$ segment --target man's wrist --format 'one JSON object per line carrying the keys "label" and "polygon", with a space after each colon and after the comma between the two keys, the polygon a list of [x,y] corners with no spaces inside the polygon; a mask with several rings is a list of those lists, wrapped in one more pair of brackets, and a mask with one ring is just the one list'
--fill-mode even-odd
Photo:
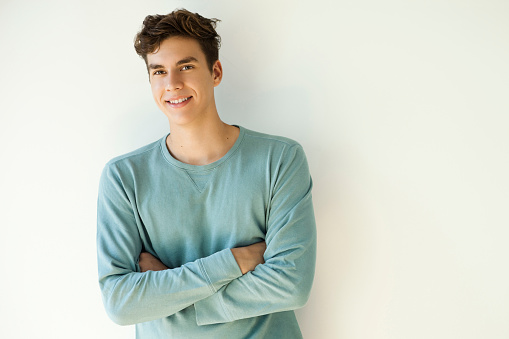
{"label": "man's wrist", "polygon": [[242,262],[241,258],[242,254],[243,256],[242,251],[244,251],[244,248],[240,247],[241,248],[232,248],[231,251],[238,266],[242,273],[243,274],[247,273],[248,272],[244,270],[241,263]]}

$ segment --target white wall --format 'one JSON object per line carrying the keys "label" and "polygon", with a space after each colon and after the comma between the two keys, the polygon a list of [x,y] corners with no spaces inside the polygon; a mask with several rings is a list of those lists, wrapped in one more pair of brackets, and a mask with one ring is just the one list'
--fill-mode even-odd
{"label": "white wall", "polygon": [[387,339],[398,338],[509,338],[509,294],[508,250],[509,163],[509,3],[503,0],[353,1],[27,1],[0,1],[0,191],[1,225],[0,338],[134,338],[134,328],[114,325],[103,311],[96,276],[95,239],[96,198],[99,175],[106,160],[160,138],[168,129],[167,121],[153,104],[143,62],[133,51],[132,40],[146,14],[166,13],[180,6],[222,20],[217,29],[224,39],[220,55],[226,73],[217,93],[220,112],[226,122],[240,124],[251,129],[288,136],[300,141],[306,150],[315,184],[314,197],[319,236],[319,250],[315,284],[308,305],[297,312],[305,338]]}

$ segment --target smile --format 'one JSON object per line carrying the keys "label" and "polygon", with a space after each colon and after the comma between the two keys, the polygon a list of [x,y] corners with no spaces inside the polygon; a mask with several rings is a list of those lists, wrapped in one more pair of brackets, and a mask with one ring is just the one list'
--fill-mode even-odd
{"label": "smile", "polygon": [[176,100],[168,100],[167,102],[171,103],[172,104],[178,104],[183,102],[186,101],[192,97],[186,97],[188,98],[183,98]]}

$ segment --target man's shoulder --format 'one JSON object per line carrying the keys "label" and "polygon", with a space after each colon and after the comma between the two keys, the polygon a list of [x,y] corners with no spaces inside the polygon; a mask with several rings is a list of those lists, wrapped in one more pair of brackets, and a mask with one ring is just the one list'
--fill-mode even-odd
{"label": "man's shoulder", "polygon": [[244,147],[244,154],[247,154],[250,162],[266,164],[268,163],[277,164],[290,163],[299,158],[306,158],[303,148],[300,143],[290,138],[286,137],[249,130],[245,130],[243,143]]}
{"label": "man's shoulder", "polygon": [[290,138],[282,136],[264,133],[247,129],[245,129],[245,136],[252,141],[257,144],[263,146],[272,146],[289,147],[301,145],[298,142]]}
{"label": "man's shoulder", "polygon": [[150,157],[154,152],[158,152],[161,143],[161,139],[159,139],[146,145],[124,154],[117,156],[113,158],[107,162],[106,167],[114,167],[121,164],[147,163],[147,157]]}

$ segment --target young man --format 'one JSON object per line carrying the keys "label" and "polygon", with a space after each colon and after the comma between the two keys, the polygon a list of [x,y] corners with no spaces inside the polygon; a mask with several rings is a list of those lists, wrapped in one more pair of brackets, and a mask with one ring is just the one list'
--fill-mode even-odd
{"label": "young man", "polygon": [[171,133],[158,141],[110,161],[106,166],[101,177],[98,202],[98,228],[97,237],[99,281],[107,313],[118,325],[136,324],[137,338],[302,338],[293,310],[303,306],[308,298],[313,280],[316,250],[316,231],[311,196],[312,184],[304,152],[299,144],[287,138],[268,135],[226,124],[220,120],[215,104],[214,88],[220,84],[223,73],[218,54],[220,39],[215,30],[216,19],[207,19],[182,9],[166,15],[147,16],[135,40],[135,50],[145,60],[154,99],[169,121]]}

